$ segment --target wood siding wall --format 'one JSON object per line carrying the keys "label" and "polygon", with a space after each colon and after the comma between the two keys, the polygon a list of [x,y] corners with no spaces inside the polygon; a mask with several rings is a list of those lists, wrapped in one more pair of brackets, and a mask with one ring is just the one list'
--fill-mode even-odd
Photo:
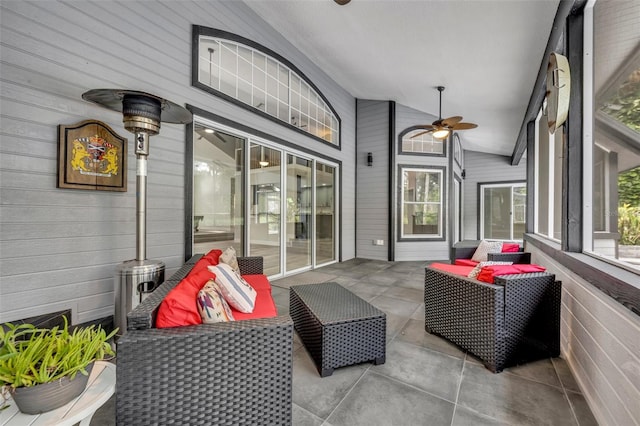
{"label": "wood siding wall", "polygon": [[640,342],[640,317],[584,280],[569,272],[552,257],[528,243],[526,249],[532,253],[532,262],[543,265],[561,281],[563,286],[561,316],[561,355],[567,362],[587,401],[599,424],[604,425],[640,425]]}
{"label": "wood siding wall", "polygon": [[526,162],[522,161],[518,166],[511,166],[510,161],[510,157],[474,151],[464,150],[464,167],[466,172],[466,176],[463,182],[464,189],[463,196],[463,204],[464,208],[463,221],[463,232],[462,239],[474,240],[479,238],[478,211],[479,206],[478,193],[478,183],[484,183],[514,181],[526,181]]}
{"label": "wood siding wall", "polygon": [[[388,260],[388,251],[389,191],[389,121],[390,105],[388,101],[359,100],[357,102],[357,151],[356,162],[358,185],[357,193],[356,230],[357,239],[356,244],[357,257],[371,259]],[[373,164],[370,168],[367,164],[367,155],[370,151],[373,156]],[[384,245],[373,245],[373,240],[384,240]]]}
{"label": "wood siding wall", "polygon": [[[82,100],[81,93],[94,88],[125,88],[150,92],[182,105],[189,104],[342,161],[342,260],[355,257],[355,155],[355,100],[242,2],[110,2],[2,1],[1,8],[1,68],[0,223],[0,323],[71,308],[73,324],[112,315],[115,266],[135,256],[135,164],[131,134],[123,128],[121,115]],[[286,57],[311,79],[333,105],[342,120],[342,147],[341,151],[191,87],[191,33],[193,24],[226,30],[258,42]],[[184,186],[185,126],[163,124],[159,135],[151,137],[148,173],[147,257],[165,262],[168,276],[182,264],[184,253]],[[56,189],[57,145],[57,124],[71,124],[91,118],[103,121],[129,140],[128,192],[116,193]]]}

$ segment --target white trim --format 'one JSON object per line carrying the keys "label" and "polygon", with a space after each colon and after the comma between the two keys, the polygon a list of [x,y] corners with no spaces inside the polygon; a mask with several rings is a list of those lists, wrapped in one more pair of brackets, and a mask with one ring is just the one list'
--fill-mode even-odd
{"label": "white trim", "polygon": [[[584,10],[583,58],[583,166],[583,181],[592,183],[593,175],[593,101],[594,93],[593,86],[594,82],[593,69],[593,56],[594,52],[593,35],[593,28],[594,24],[593,13],[593,9],[596,0],[589,0]],[[593,251],[593,203],[592,184],[585,184],[583,187],[583,212],[582,216],[583,226],[583,251]]]}
{"label": "white trim", "polygon": [[534,132],[534,192],[534,205],[530,207],[533,208],[534,218],[534,233],[539,234],[539,229],[538,225],[539,223],[539,216],[538,212],[539,200],[540,178],[539,173],[540,155],[539,151],[540,141],[539,134],[538,130],[542,116],[542,110],[543,106],[539,111],[535,121]]}
{"label": "white trim", "polygon": [[[514,195],[515,197],[514,188],[526,188],[526,182],[514,182],[512,183],[480,184],[480,194],[479,198],[480,204],[480,239],[489,239],[499,241],[522,241],[522,239],[515,239],[514,236]],[[484,235],[484,191],[488,188],[510,188],[511,204],[510,231],[510,239],[498,239],[494,237],[489,238]],[[526,209],[525,214],[526,216]]]}
{"label": "white trim", "polygon": [[400,216],[398,219],[400,222],[400,239],[409,239],[442,238],[444,231],[444,219],[443,215],[445,195],[443,189],[445,185],[444,181],[445,177],[445,169],[436,169],[413,167],[406,167],[400,166],[400,171],[403,178],[405,171],[431,173],[437,173],[440,177],[440,199],[438,203],[434,202],[409,202],[410,204],[421,205],[439,205],[438,224],[438,228],[439,232],[436,234],[413,234],[405,235],[404,230],[403,221],[405,209],[404,192],[404,178],[401,183],[400,198]]}
{"label": "white trim", "polygon": [[[331,108],[319,93],[309,83],[286,64],[262,51],[234,40],[204,35],[198,35],[198,82],[267,114],[275,119],[296,127],[325,141],[334,145],[338,145],[340,131],[337,118]],[[222,62],[224,48],[231,55],[235,55],[235,71],[225,67]],[[248,104],[240,95],[240,81],[251,87],[250,94],[251,100]],[[239,72],[241,59],[251,70],[251,82],[241,77]],[[211,85],[211,70],[207,79],[202,69],[212,70],[214,66],[218,71],[217,85]],[[200,54],[204,46],[213,49],[217,62]],[[239,48],[251,51],[251,63],[240,56]],[[265,58],[265,64],[264,69],[255,64],[256,53]],[[256,71],[264,75],[264,90],[256,85],[257,79],[262,75],[256,75]],[[235,86],[232,94],[228,91],[222,90],[224,81]],[[282,117],[280,110],[280,104],[286,105],[286,111],[287,117]],[[295,95],[299,98],[298,106],[294,107],[291,102]],[[297,78],[299,90],[295,89],[292,84],[293,77]],[[269,73],[270,63],[275,64],[275,75]],[[222,72],[229,74],[229,79],[225,80]],[[286,75],[286,82],[280,80],[282,70],[282,76]],[[302,109],[303,103],[307,108]],[[233,51],[229,46],[234,46]],[[217,45],[217,49],[212,48]]]}
{"label": "white trim", "polygon": [[[243,247],[246,243],[247,254],[251,255],[249,248],[251,243],[251,228],[250,224],[251,210],[251,180],[250,171],[251,145],[255,144],[276,150],[280,153],[280,174],[281,192],[280,203],[281,213],[280,236],[280,272],[268,278],[279,278],[317,267],[315,263],[315,232],[316,220],[315,216],[316,206],[316,164],[320,163],[332,167],[334,171],[333,181],[334,187],[334,222],[333,227],[334,259],[321,265],[327,265],[338,261],[338,250],[340,238],[339,231],[339,196],[340,192],[338,175],[341,171],[338,163],[323,158],[319,158],[310,154],[288,146],[281,145],[269,140],[205,118],[201,116],[194,116],[194,123],[219,130],[244,140],[243,148],[245,153],[243,165],[247,185],[244,192],[244,216],[243,221],[245,241],[242,241]],[[312,166],[313,198],[312,206],[313,216],[313,228],[310,232],[312,259],[311,265],[290,271],[286,271],[286,213],[287,209],[286,198],[286,165],[287,155],[291,155],[311,161]],[[196,202],[194,197],[192,203]]]}

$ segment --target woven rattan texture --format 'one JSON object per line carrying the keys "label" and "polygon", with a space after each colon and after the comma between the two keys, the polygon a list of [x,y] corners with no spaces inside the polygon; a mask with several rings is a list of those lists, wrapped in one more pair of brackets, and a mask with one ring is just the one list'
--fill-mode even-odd
{"label": "woven rattan texture", "polygon": [[498,372],[509,366],[547,357],[559,356],[559,322],[561,283],[555,281],[553,274],[543,273],[496,276],[496,285],[489,284],[426,267],[425,272],[425,330],[443,336],[481,359],[491,371]]}
{"label": "woven rattan texture", "polygon": [[[487,253],[487,260],[492,261],[510,261],[517,264],[527,264],[531,263],[531,254],[523,251],[520,247],[521,251],[517,252],[497,253]],[[451,250],[452,256],[451,262],[454,263],[455,259],[471,259],[477,248],[480,241],[465,241],[456,244]]]}
{"label": "woven rattan texture", "polygon": [[242,275],[257,274],[263,274],[263,257],[254,256],[252,257],[239,257],[237,258],[240,271]]}
{"label": "woven rattan texture", "polygon": [[[116,423],[120,425],[292,425],[292,380],[293,324],[289,315],[280,317],[161,329],[130,330],[117,341]],[[166,281],[170,288],[175,286],[186,273],[182,268]],[[162,298],[151,310],[155,311]],[[193,266],[193,260],[187,269]]]}
{"label": "woven rattan texture", "polygon": [[331,375],[335,368],[368,361],[380,364],[385,362],[386,346],[386,314],[335,283],[324,283],[296,286],[290,288],[290,313],[298,333],[323,377]]}

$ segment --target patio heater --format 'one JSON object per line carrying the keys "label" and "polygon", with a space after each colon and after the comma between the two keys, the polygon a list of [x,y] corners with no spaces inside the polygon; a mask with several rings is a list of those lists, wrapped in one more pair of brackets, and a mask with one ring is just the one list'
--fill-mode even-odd
{"label": "patio heater", "polygon": [[122,112],[124,127],[135,135],[136,171],[136,258],[124,262],[118,266],[115,278],[115,326],[119,328],[121,336],[127,331],[126,315],[140,303],[146,295],[154,290],[164,279],[165,264],[161,261],[146,259],[146,199],[147,177],[147,158],[149,154],[149,137],[159,133],[161,122],[183,124],[192,122],[192,114],[183,107],[154,95],[138,91],[114,89],[95,89],[83,93],[82,98],[112,110]]}

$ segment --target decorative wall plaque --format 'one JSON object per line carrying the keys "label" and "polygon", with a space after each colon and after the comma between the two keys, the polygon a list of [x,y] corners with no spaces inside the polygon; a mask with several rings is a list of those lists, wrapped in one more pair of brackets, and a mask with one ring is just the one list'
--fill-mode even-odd
{"label": "decorative wall plaque", "polygon": [[58,187],[91,190],[120,191],[127,192],[127,169],[126,165],[127,153],[127,139],[120,136],[104,123],[96,120],[87,120],[73,125],[59,125],[58,146]]}

